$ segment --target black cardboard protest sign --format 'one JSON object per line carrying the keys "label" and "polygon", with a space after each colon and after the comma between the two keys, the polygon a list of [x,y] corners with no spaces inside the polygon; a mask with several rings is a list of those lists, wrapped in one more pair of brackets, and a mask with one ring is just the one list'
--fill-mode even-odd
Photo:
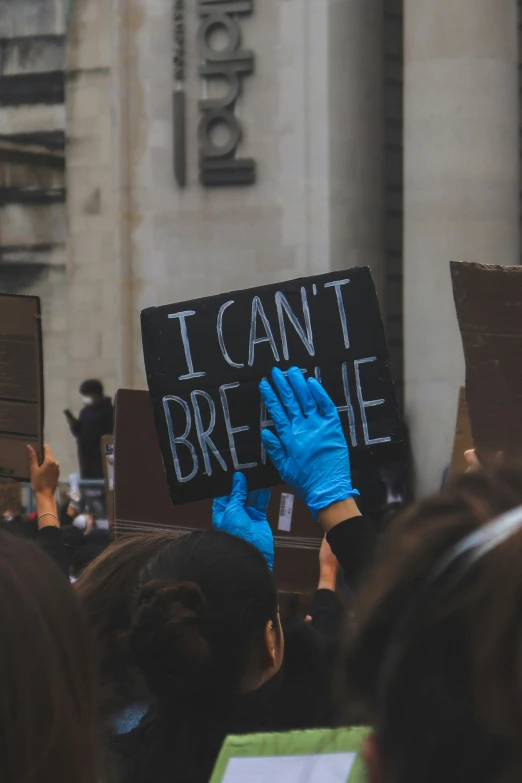
{"label": "black cardboard protest sign", "polygon": [[40,301],[38,297],[6,294],[0,294],[0,476],[23,481],[30,481],[30,470],[27,444],[33,446],[41,459],[43,444],[43,359]]}
{"label": "black cardboard protest sign", "polygon": [[158,435],[172,502],[179,504],[229,493],[234,470],[245,470],[251,489],[276,485],[280,480],[261,444],[260,431],[270,423],[257,386],[275,365],[284,370],[297,364],[309,378],[312,374],[322,383],[338,407],[355,466],[370,455],[376,459],[392,458],[403,449],[403,434],[375,288],[368,267],[290,281],[142,311],[141,320],[145,364]]}

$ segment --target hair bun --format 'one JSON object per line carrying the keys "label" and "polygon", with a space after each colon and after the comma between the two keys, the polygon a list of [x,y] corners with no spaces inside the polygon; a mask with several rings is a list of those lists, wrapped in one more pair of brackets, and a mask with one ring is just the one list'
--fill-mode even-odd
{"label": "hair bun", "polygon": [[209,647],[200,630],[200,623],[207,606],[205,598],[197,585],[190,583],[176,583],[170,580],[158,579],[148,583],[142,588],[129,635],[129,649],[153,692],[162,694],[165,690],[178,691],[193,688],[195,682],[201,679],[209,659]]}

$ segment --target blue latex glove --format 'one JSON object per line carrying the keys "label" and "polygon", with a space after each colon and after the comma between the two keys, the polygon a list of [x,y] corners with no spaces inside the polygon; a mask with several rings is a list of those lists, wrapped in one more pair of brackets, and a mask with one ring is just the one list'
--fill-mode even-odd
{"label": "blue latex glove", "polygon": [[260,384],[260,390],[269,414],[275,425],[277,436],[267,429],[262,431],[263,444],[273,463],[283,479],[307,504],[313,516],[317,519],[319,511],[337,502],[360,494],[352,488],[349,452],[337,409],[327,393],[314,377],[306,381],[298,368],[291,367],[286,377],[277,367],[273,369],[272,376],[279,398],[265,379]]}
{"label": "blue latex glove", "polygon": [[233,477],[232,495],[214,499],[212,513],[212,524],[217,529],[243,539],[257,548],[266,559],[271,570],[273,569],[274,559],[274,546],[273,535],[267,519],[267,511],[271,494],[270,490],[259,490],[248,493],[247,481],[243,473],[236,472]]}

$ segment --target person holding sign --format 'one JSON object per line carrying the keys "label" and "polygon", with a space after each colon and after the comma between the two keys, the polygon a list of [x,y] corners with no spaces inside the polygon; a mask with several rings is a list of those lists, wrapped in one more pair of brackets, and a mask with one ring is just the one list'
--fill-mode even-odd
{"label": "person holding sign", "polygon": [[305,379],[300,369],[291,366],[286,375],[277,368],[272,371],[273,386],[266,380],[261,381],[260,390],[269,415],[275,426],[277,435],[265,428],[262,433],[263,444],[281,478],[308,506],[312,514],[322,525],[333,553],[341,565],[346,579],[353,588],[357,586],[373,554],[376,543],[376,533],[370,521],[362,517],[355,500],[359,493],[352,485],[349,451],[336,406],[316,378]]}

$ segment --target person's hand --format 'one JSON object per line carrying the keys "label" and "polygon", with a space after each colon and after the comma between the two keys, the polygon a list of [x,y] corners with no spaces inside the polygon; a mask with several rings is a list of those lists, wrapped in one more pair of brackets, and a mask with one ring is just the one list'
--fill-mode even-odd
{"label": "person's hand", "polygon": [[467,467],[465,472],[472,472],[477,470],[481,468],[481,464],[476,454],[475,449],[471,449],[464,452],[464,457]]}
{"label": "person's hand", "polygon": [[[464,456],[467,466],[466,473],[473,472],[479,470],[483,467],[476,453],[476,449],[471,449],[464,452]],[[498,451],[495,456],[493,460],[493,464],[498,465],[502,464],[504,458],[504,454],[502,451]]]}
{"label": "person's hand", "polygon": [[336,590],[337,577],[340,569],[340,565],[337,559],[333,553],[325,535],[322,542],[319,554],[319,578],[318,589],[328,589],[332,591]]}
{"label": "person's hand", "polygon": [[247,480],[242,473],[236,472],[233,477],[232,495],[214,499],[212,513],[212,524],[217,529],[243,539],[257,548],[264,556],[271,570],[273,569],[274,559],[274,545],[272,532],[267,519],[267,510],[271,495],[270,490],[263,490],[248,492]]}
{"label": "person's hand", "polygon": [[288,380],[278,368],[273,369],[272,376],[279,398],[266,380],[261,381],[260,390],[269,414],[275,425],[277,436],[267,429],[262,431],[262,443],[282,478],[307,504],[313,516],[317,519],[320,511],[334,504],[359,494],[352,486],[349,454],[348,448],[336,407],[322,386],[312,377],[306,382],[299,368],[293,367],[288,372]]}
{"label": "person's hand", "polygon": [[55,459],[48,445],[44,445],[44,458],[42,464],[39,465],[37,454],[31,446],[28,447],[30,462],[30,466],[31,486],[35,497],[42,496],[50,497],[54,499],[58,484],[60,472],[59,464]]}

